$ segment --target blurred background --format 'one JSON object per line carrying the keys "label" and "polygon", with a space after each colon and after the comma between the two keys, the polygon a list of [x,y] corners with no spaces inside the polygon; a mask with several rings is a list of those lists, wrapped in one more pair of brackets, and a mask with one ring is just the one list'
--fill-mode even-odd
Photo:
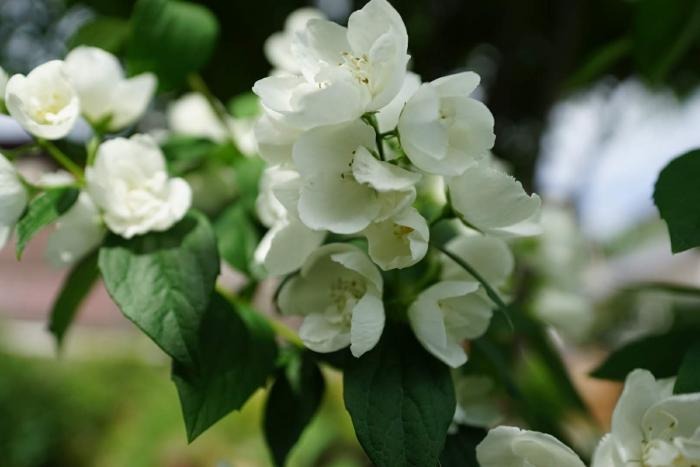
{"label": "blurred background", "polygon": [[[634,285],[647,282],[700,287],[700,262],[695,251],[671,256],[667,233],[652,202],[653,185],[660,170],[670,160],[700,143],[700,0],[392,0],[408,27],[412,69],[426,81],[457,71],[474,70],[483,77],[479,95],[495,115],[497,140],[494,152],[526,187],[543,196],[545,234],[540,240],[517,245],[524,273],[533,276],[526,297],[532,312],[548,323],[576,384],[596,416],[599,430],[606,427],[619,387],[585,376],[610,349],[645,335],[661,333],[700,310],[694,300],[681,300],[662,289],[636,293]],[[34,241],[20,264],[9,247],[0,253],[0,467],[96,466],[169,467],[270,465],[261,434],[261,397],[255,398],[241,413],[233,414],[192,445],[187,446],[174,387],[168,380],[167,360],[121,316],[100,286],[92,293],[60,354],[46,328],[47,315],[65,273],[44,264],[45,236]],[[201,74],[222,102],[249,90],[256,80],[267,75],[271,67],[262,52],[266,37],[282,29],[287,15],[301,6],[315,6],[340,23],[365,1],[335,0],[276,0],[202,1],[216,14],[222,27],[216,53]],[[64,57],[77,30],[97,17],[128,18],[134,4],[132,0],[0,0],[0,65],[10,73],[25,73],[47,60]],[[293,453],[290,466],[366,466],[340,397],[340,377],[328,370],[329,391],[322,410]],[[146,130],[164,126],[166,103],[178,94],[160,96],[143,124]],[[22,136],[8,119],[0,120],[0,144],[10,144]],[[47,168],[39,157],[23,170],[39,172]]]}

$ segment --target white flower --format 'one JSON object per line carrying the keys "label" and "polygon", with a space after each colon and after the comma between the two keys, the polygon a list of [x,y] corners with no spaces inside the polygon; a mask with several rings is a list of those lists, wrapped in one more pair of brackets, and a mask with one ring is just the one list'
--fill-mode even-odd
{"label": "white flower", "polygon": [[46,253],[48,261],[56,267],[68,266],[77,262],[100,244],[105,234],[105,229],[98,208],[86,192],[81,192],[76,202],[56,223],[56,228],[49,238]]}
{"label": "white flower", "polygon": [[488,154],[495,141],[493,116],[485,105],[469,96],[479,84],[479,76],[472,72],[465,72],[440,78],[430,83],[423,84],[407,102],[400,117],[398,125],[402,147],[413,164],[425,172],[450,176],[459,175],[472,163]]}
{"label": "white flower", "polygon": [[87,190],[93,200],[103,212],[106,225],[112,231],[126,238],[152,231],[165,231],[184,217],[191,204],[191,188],[182,178],[169,178],[166,169],[164,157],[160,149],[150,137],[143,135],[134,135],[130,139],[118,138],[107,141],[99,147],[94,166],[86,168]]}
{"label": "white flower", "polygon": [[356,247],[349,244],[329,244],[321,247],[309,256],[298,275],[291,278],[282,288],[279,298],[279,305],[282,313],[306,316],[298,333],[308,348],[318,352],[332,352],[349,346],[354,357],[359,357],[374,347],[380,339],[384,327],[385,317],[384,306],[382,301],[383,279],[377,268],[363,252]]}
{"label": "white flower", "polygon": [[265,161],[272,165],[287,164],[292,162],[292,149],[295,142],[301,134],[301,131],[285,124],[280,116],[268,111],[263,114],[256,122],[254,128],[254,134],[256,141],[259,154]]}
{"label": "white flower", "polygon": [[168,126],[174,133],[191,136],[207,138],[217,142],[222,142],[230,137],[230,129],[224,126],[219,120],[204,96],[199,93],[192,92],[184,95],[169,105],[167,113]]}
{"label": "white flower", "polygon": [[139,119],[146,109],[155,91],[157,81],[153,73],[146,73],[127,79],[121,65],[116,57],[107,51],[94,47],[80,46],[72,50],[65,59],[65,70],[79,97],[82,113],[93,124],[101,123],[108,119],[107,127],[108,131],[117,131],[127,127]]}
{"label": "white flower", "polygon": [[494,387],[494,382],[490,377],[486,376],[469,374],[465,375],[456,371],[452,374],[455,381],[455,392],[457,400],[457,405],[451,428],[453,432],[457,427],[453,425],[463,425],[487,428],[499,423],[503,416],[495,398],[493,395]]}
{"label": "white flower", "polygon": [[0,101],[3,101],[5,98],[5,93],[6,87],[9,77],[6,71],[1,67],[0,68]]}
{"label": "white flower", "polygon": [[263,224],[270,228],[259,244],[254,255],[256,262],[263,265],[266,271],[272,275],[282,275],[287,274],[299,268],[310,254],[321,245],[326,234],[324,231],[316,231],[308,228],[299,220],[296,210],[299,195],[300,181],[298,173],[292,170],[278,167],[273,167],[265,170],[260,181],[260,193],[256,202],[256,207],[259,218]]}
{"label": "white flower", "polygon": [[456,368],[464,364],[467,360],[467,356],[462,344],[462,340],[477,338],[487,330],[492,314],[491,305],[477,293],[479,286],[477,282],[453,281],[443,281],[433,285],[422,292],[409,308],[408,313],[409,323],[420,343],[433,355],[451,367]]}
{"label": "white flower", "polygon": [[538,221],[541,200],[537,194],[528,195],[519,182],[509,175],[491,167],[486,162],[470,165],[460,176],[451,178],[448,183],[452,206],[458,215],[470,226],[484,233],[505,237],[537,235],[542,231]]}
{"label": "white flower", "polygon": [[296,10],[289,15],[286,20],[283,31],[272,34],[264,43],[264,52],[268,60],[275,68],[273,74],[279,73],[298,74],[301,70],[298,62],[292,53],[292,43],[295,35],[303,30],[309,21],[313,19],[325,19],[325,15],[317,9],[308,7],[304,7]]}
{"label": "white flower", "polygon": [[[456,237],[445,245],[446,249],[469,264],[490,284],[495,287],[500,287],[507,281],[513,271],[515,263],[513,255],[509,247],[503,240],[493,237],[472,234]],[[455,281],[472,281],[476,280],[457,263],[445,255],[441,255],[442,266],[441,279]]]}
{"label": "white flower", "polygon": [[13,165],[0,153],[0,249],[4,247],[12,232],[16,223],[24,211],[26,207],[28,199],[28,195]]}
{"label": "white flower", "polygon": [[673,395],[673,380],[655,380],[653,375],[645,370],[635,370],[628,375],[623,392],[613,413],[611,433],[603,439],[594,456],[593,467],[626,467],[636,465],[647,467],[657,467],[678,466],[689,467],[700,464],[700,393]]}
{"label": "white flower", "polygon": [[300,219],[310,228],[344,234],[356,233],[368,227],[371,222],[384,220],[401,211],[415,200],[416,192],[414,186],[421,176],[392,164],[378,160],[370,153],[368,148],[375,148],[374,131],[360,120],[349,123],[328,127],[318,127],[303,134],[293,148],[293,160],[303,179],[298,207]]}
{"label": "white flower", "polygon": [[63,62],[58,60],[52,60],[37,67],[26,76],[17,74],[11,77],[7,84],[5,92],[5,102],[11,116],[26,130],[37,137],[54,140],[66,136],[71,130],[80,114],[80,104],[76,91],[68,79]]}
{"label": "white flower", "polygon": [[415,73],[411,72],[407,72],[403,84],[398,93],[391,102],[377,112],[376,117],[380,132],[386,132],[394,130],[398,126],[399,117],[406,103],[411,97],[417,91],[421,84],[421,78]]}
{"label": "white flower", "polygon": [[265,78],[255,83],[253,90],[261,99],[264,107],[281,114],[290,125],[305,129],[321,125],[329,125],[355,120],[368,111],[376,111],[387,105],[398,93],[403,83],[408,60],[407,47],[408,41],[406,29],[400,16],[386,0],[371,0],[365,7],[350,16],[347,28],[325,20],[309,20],[303,32],[296,35],[292,48],[296,61],[300,64],[300,76],[273,76]]}
{"label": "white flower", "polygon": [[415,208],[409,207],[391,218],[370,224],[363,232],[368,241],[368,252],[370,257],[381,269],[386,270],[409,267],[420,261],[425,255],[428,249],[429,229],[426,221]]}
{"label": "white flower", "polygon": [[551,435],[505,426],[500,426],[489,431],[486,437],[477,447],[476,452],[480,467],[585,467],[579,457],[569,448]]}

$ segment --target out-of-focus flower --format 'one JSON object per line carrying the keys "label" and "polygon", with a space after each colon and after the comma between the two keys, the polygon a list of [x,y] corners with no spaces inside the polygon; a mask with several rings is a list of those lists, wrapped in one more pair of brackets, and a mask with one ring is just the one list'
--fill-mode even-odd
{"label": "out-of-focus flower", "polygon": [[376,159],[367,148],[375,148],[373,128],[358,120],[351,123],[327,127],[318,127],[303,134],[293,148],[293,160],[302,177],[303,182],[298,205],[300,219],[310,228],[344,234],[356,233],[368,227],[372,222],[386,220],[410,205],[415,199],[415,186],[421,175]]}
{"label": "out-of-focus flower", "polygon": [[12,76],[7,83],[5,93],[5,103],[11,116],[28,132],[38,137],[52,140],[61,138],[67,135],[75,124],[80,114],[80,104],[78,96],[66,73],[64,62],[57,60],[52,60],[37,67],[26,76],[17,74]]}
{"label": "out-of-focus flower", "polygon": [[425,218],[414,208],[410,207],[388,219],[370,224],[363,232],[368,241],[368,252],[370,257],[381,269],[386,270],[409,267],[422,260],[427,251],[430,232]]}
{"label": "out-of-focus flower", "polygon": [[353,356],[359,357],[374,347],[380,339],[385,324],[385,314],[382,300],[383,280],[379,270],[361,250],[349,244],[327,244],[318,249],[308,257],[301,270],[299,275],[292,277],[283,287],[279,296],[279,305],[282,313],[306,316],[298,333],[307,347],[318,352],[332,352],[349,346]]}
{"label": "out-of-focus flower", "polygon": [[422,292],[409,308],[408,315],[410,325],[418,340],[428,351],[448,365],[454,368],[461,366],[467,361],[467,355],[462,345],[463,340],[477,338],[484,333],[488,327],[492,314],[491,305],[478,294],[479,284],[475,282],[453,281],[444,281],[433,285]]}
{"label": "out-of-focus flower", "polygon": [[134,135],[130,139],[116,138],[103,143],[98,149],[94,166],[86,168],[87,190],[95,204],[103,211],[105,223],[110,230],[126,238],[152,231],[163,231],[168,229],[183,217],[191,205],[191,188],[182,178],[169,178],[166,169],[164,157],[159,147],[150,137],[143,135]]}
{"label": "out-of-focus flower", "polygon": [[499,423],[503,416],[495,398],[492,393],[494,389],[494,383],[492,379],[487,376],[467,374],[469,375],[458,375],[456,370],[453,374],[453,378],[455,382],[455,392],[457,400],[457,404],[455,414],[453,421],[452,431],[456,431],[457,425],[464,425],[476,427],[487,428],[491,427]]}
{"label": "out-of-focus flower", "polygon": [[100,244],[106,232],[99,210],[90,197],[86,192],[81,192],[75,204],[56,221],[56,230],[49,236],[46,254],[48,261],[56,267],[63,267],[71,265],[79,261],[88,253]]}
{"label": "out-of-focus flower", "polygon": [[300,66],[298,61],[292,53],[292,45],[295,35],[303,31],[309,21],[313,19],[325,19],[325,15],[320,10],[309,7],[304,7],[296,10],[289,15],[285,21],[284,30],[273,34],[267,39],[264,45],[264,52],[268,60],[274,67],[272,74],[296,74],[300,73]]}
{"label": "out-of-focus flower", "polygon": [[460,176],[451,178],[448,183],[452,205],[457,214],[470,226],[484,233],[504,237],[537,235],[542,231],[538,221],[541,200],[537,194],[528,195],[520,183],[511,176],[493,168],[485,163],[477,163],[468,167]]}
{"label": "out-of-focus flower", "polygon": [[640,465],[650,467],[685,466],[700,465],[700,393],[673,395],[674,380],[656,380],[648,370],[636,370],[628,375],[623,392],[613,413],[611,433],[602,440],[594,455],[592,467],[624,467],[632,465]]}
{"label": "out-of-focus flower", "polygon": [[72,50],[65,59],[66,72],[79,97],[82,114],[93,124],[101,124],[106,121],[106,130],[117,131],[131,125],[142,116],[148,106],[155,91],[157,81],[153,73],[146,73],[127,79],[117,57],[106,51],[96,47],[80,46]]}
{"label": "out-of-focus flower", "polygon": [[505,426],[500,426],[489,431],[488,436],[476,447],[477,459],[481,467],[585,467],[579,457],[568,447],[552,436],[547,434]]}
{"label": "out-of-focus flower", "polygon": [[350,16],[347,29],[329,21],[315,19],[308,22],[303,32],[297,34],[291,48],[300,66],[300,76],[273,76],[262,79],[255,83],[253,90],[260,97],[265,108],[281,114],[290,126],[306,129],[321,125],[330,125],[351,121],[370,111],[376,111],[387,105],[398,93],[404,81],[408,59],[407,48],[408,40],[406,30],[401,18],[394,8],[385,0],[371,0],[364,8],[355,12]]}
{"label": "out-of-focus flower", "polygon": [[211,139],[212,141],[221,142],[230,137],[230,129],[224,126],[219,120],[204,96],[199,93],[192,92],[184,95],[169,105],[167,113],[168,126],[175,133],[185,135]]}
{"label": "out-of-focus flower", "polygon": [[485,105],[469,96],[478,86],[479,76],[471,71],[443,77],[422,85],[407,102],[399,119],[398,126],[402,147],[413,164],[425,172],[450,176],[460,175],[470,164],[488,154],[495,141],[493,116]]}
{"label": "out-of-focus flower", "polygon": [[12,163],[0,153],[0,249],[2,249],[11,235],[16,223],[24,211],[26,207],[28,199],[28,195]]}
{"label": "out-of-focus flower", "polygon": [[[446,244],[447,250],[464,260],[477,270],[480,276],[494,287],[500,287],[508,280],[514,269],[515,261],[512,252],[506,243],[498,238],[472,234],[457,237]],[[441,279],[448,281],[476,281],[473,277],[454,261],[443,254],[441,260],[442,266]]]}

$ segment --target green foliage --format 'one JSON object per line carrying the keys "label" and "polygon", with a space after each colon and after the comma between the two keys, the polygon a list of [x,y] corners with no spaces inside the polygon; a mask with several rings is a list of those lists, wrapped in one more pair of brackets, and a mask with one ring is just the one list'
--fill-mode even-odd
{"label": "green foliage", "polygon": [[680,394],[693,393],[700,392],[700,340],[696,340],[687,351],[680,366],[674,388],[674,394]]}
{"label": "green foliage", "polygon": [[486,434],[486,430],[478,428],[463,426],[459,426],[458,431],[448,436],[445,445],[444,449],[439,458],[439,465],[442,467],[479,467],[476,458],[476,446],[482,441]]}
{"label": "green foliage", "polygon": [[115,235],[109,236],[99,254],[99,267],[108,291],[125,316],[133,322],[172,358],[184,364],[192,364],[197,352],[192,343],[198,341],[200,323],[207,308],[219,271],[219,259],[214,232],[206,217],[192,210],[184,219],[166,232],[154,232],[127,240]]}
{"label": "green foliage", "polygon": [[92,289],[99,276],[99,272],[97,264],[98,255],[97,250],[87,256],[74,266],[66,278],[63,284],[60,292],[53,305],[49,321],[49,329],[56,339],[58,346],[62,344],[63,338],[67,330],[73,321],[81,305]]}
{"label": "green foliage", "polygon": [[220,253],[223,259],[230,265],[241,272],[250,275],[253,270],[254,253],[261,238],[249,211],[240,203],[234,203],[219,216],[213,225],[217,236]]}
{"label": "green foliage", "polygon": [[675,377],[689,347],[697,340],[697,330],[673,330],[667,334],[645,337],[627,344],[616,350],[596,369],[590,374],[596,378],[623,381],[630,372],[639,368],[648,370],[657,378]]}
{"label": "green foliage", "polygon": [[121,18],[102,16],[84,24],[71,38],[68,45],[71,49],[81,45],[97,47],[118,55],[123,49],[129,36],[129,24],[127,20]]}
{"label": "green foliage", "polygon": [[700,212],[697,208],[700,203],[700,189],[698,185],[700,178],[700,150],[693,150],[671,161],[660,174],[656,183],[654,195],[654,200],[662,218],[664,219],[668,226],[673,253],[677,253],[700,245]]}
{"label": "green foliage", "polygon": [[258,97],[254,93],[248,92],[233,97],[229,101],[227,106],[230,113],[237,118],[251,118],[255,117],[261,113],[261,109]]}
{"label": "green foliage", "polygon": [[158,76],[161,87],[168,89],[176,87],[182,83],[189,74],[197,72],[207,63],[214,49],[219,31],[219,26],[216,18],[205,6],[178,0],[139,0],[136,4],[131,21],[131,35],[127,49],[127,61],[130,75],[148,71],[153,72]]}
{"label": "green foliage", "polygon": [[452,380],[448,368],[425,351],[408,330],[401,327],[396,329],[387,328],[380,343],[365,355],[350,362],[344,374],[344,398],[359,440],[371,460],[379,467],[394,467],[410,465],[425,466],[437,466],[438,458],[443,449],[448,429],[453,417],[456,403]]}
{"label": "green foliage", "polygon": [[172,135],[160,145],[168,164],[169,172],[174,175],[181,175],[197,168],[203,164],[217,145],[209,139],[191,136],[181,135]]}
{"label": "green foliage", "polygon": [[191,359],[186,363],[177,361],[173,363],[172,377],[179,394],[188,437],[190,442],[228,413],[241,407],[259,387],[264,386],[269,376],[274,372],[277,350],[274,333],[265,320],[241,303],[237,303],[235,308],[220,295],[214,294],[210,304],[197,324],[196,333],[188,337],[187,347],[192,349]]}
{"label": "green foliage", "polygon": [[32,200],[24,214],[17,224],[17,235],[16,254],[18,259],[21,259],[24,250],[29,241],[42,229],[56,220],[63,214],[70,209],[77,199],[79,194],[79,190],[72,188],[56,188],[54,189],[49,189]]}
{"label": "green foliage", "polygon": [[269,393],[265,408],[264,423],[265,437],[276,466],[284,466],[288,455],[319,408],[325,389],[325,384],[322,373],[309,353],[293,350],[289,352],[288,357]]}
{"label": "green foliage", "polygon": [[642,0],[638,2],[634,25],[634,56],[638,69],[650,82],[660,84],[679,60],[687,53],[691,46],[700,36],[700,3],[696,0]]}

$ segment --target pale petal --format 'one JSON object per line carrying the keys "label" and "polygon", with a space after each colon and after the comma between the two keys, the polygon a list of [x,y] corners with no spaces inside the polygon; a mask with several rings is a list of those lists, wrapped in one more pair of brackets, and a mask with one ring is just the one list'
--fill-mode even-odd
{"label": "pale petal", "polygon": [[398,126],[402,146],[410,160],[420,169],[429,173],[434,173],[435,162],[445,157],[448,149],[448,131],[440,122],[440,101],[435,89],[428,84],[423,84],[407,102],[400,116]]}
{"label": "pale petal", "polygon": [[306,347],[316,352],[327,353],[337,351],[350,345],[351,339],[350,332],[343,327],[329,320],[325,314],[317,313],[306,315],[299,330],[299,336],[303,340]]}
{"label": "pale petal", "polygon": [[513,427],[501,426],[489,431],[485,439],[478,445],[476,452],[480,467],[584,467],[583,463],[573,451],[555,438],[546,434],[524,430]]}
{"label": "pale petal", "polygon": [[480,76],[476,73],[469,71],[445,76],[432,81],[431,83],[436,89],[440,97],[444,97],[469,96],[478,86],[480,82]]}
{"label": "pale petal", "polygon": [[406,103],[413,94],[417,91],[421,84],[421,78],[416,74],[412,72],[408,72],[405,77],[401,88],[395,98],[387,105],[379,110],[376,116],[380,132],[385,132],[393,130],[397,127],[400,115]]}
{"label": "pale petal", "polygon": [[46,253],[48,261],[55,267],[63,267],[71,265],[77,262],[101,243],[106,232],[101,220],[100,214],[97,207],[86,192],[82,192],[76,202],[57,222],[55,231],[49,236]]}
{"label": "pale petal", "polygon": [[386,221],[373,223],[363,232],[368,240],[368,252],[370,257],[381,269],[386,270],[398,268],[405,268],[417,263],[424,257],[427,252],[429,237],[429,230],[426,221],[415,208],[409,208],[398,215]]}
{"label": "pale petal", "polygon": [[376,190],[381,192],[397,190],[400,191],[409,189],[417,183],[420,179],[422,175],[402,168],[393,164],[380,161],[370,154],[368,150],[363,146],[357,148],[352,163],[352,171],[355,178],[358,182],[368,184]]}
{"label": "pale petal", "polygon": [[406,28],[401,17],[395,9],[385,0],[371,0],[360,10],[354,12],[350,17],[348,21],[348,30],[347,35],[354,52],[368,52],[376,41],[383,35],[389,32],[396,37],[398,46],[404,53],[407,49],[408,39]]}
{"label": "pale petal", "polygon": [[368,293],[358,301],[354,308],[352,313],[351,334],[351,353],[358,358],[371,349],[377,344],[383,332],[385,321],[384,307],[381,297]]}
{"label": "pale petal", "polygon": [[[515,263],[513,255],[509,247],[504,241],[497,238],[477,235],[457,237],[446,245],[447,250],[461,258],[473,267],[486,281],[495,286],[502,286],[513,272]],[[443,255],[442,260],[442,268],[441,279],[446,280],[476,280],[454,261]]]}
{"label": "pale petal", "polygon": [[308,228],[300,222],[292,220],[274,227],[268,231],[260,246],[269,243],[269,247],[265,254],[261,253],[266,271],[272,275],[283,275],[299,269],[308,256],[321,245],[325,236],[325,232],[315,231]]}
{"label": "pale petal", "polygon": [[132,124],[142,116],[148,106],[155,91],[157,83],[155,75],[148,72],[120,82],[113,91],[112,116],[109,123],[110,130],[114,131],[122,129]]}
{"label": "pale petal", "polygon": [[331,255],[331,259],[346,268],[359,274],[373,285],[377,293],[381,294],[383,287],[383,279],[376,267],[364,253],[354,247],[345,251],[340,251]]}

